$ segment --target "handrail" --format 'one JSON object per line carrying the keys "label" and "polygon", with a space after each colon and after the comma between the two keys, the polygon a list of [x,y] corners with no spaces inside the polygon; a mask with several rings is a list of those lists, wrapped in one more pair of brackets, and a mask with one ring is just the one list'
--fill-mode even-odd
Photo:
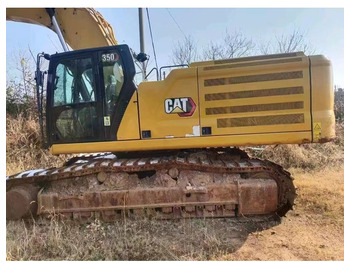
{"label": "handrail", "polygon": [[149,71],[149,72],[146,76],[146,80],[148,77],[152,72],[153,71],[156,70],[157,80],[158,82],[159,80],[159,74],[156,67],[155,67],[150,70],[152,71]]}
{"label": "handrail", "polygon": [[178,65],[164,66],[159,69],[160,80],[162,80],[162,76],[161,73],[162,69],[168,68],[179,67],[189,67],[189,65],[187,64],[180,64]]}

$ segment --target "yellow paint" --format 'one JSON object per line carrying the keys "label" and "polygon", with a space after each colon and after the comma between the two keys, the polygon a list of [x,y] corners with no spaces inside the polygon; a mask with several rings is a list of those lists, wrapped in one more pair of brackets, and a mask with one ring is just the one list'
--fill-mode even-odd
{"label": "yellow paint", "polygon": [[313,122],[322,124],[322,132],[318,135],[314,135],[313,142],[317,142],[321,139],[329,140],[335,137],[335,126],[334,103],[334,99],[333,80],[331,62],[322,55],[318,55],[314,56],[310,56],[311,67],[311,71],[312,99],[312,106]]}
{"label": "yellow paint", "polygon": [[[244,66],[235,68],[214,70],[206,70],[202,67],[198,67],[199,98],[201,107],[200,112],[202,126],[211,126],[213,134],[218,135],[256,133],[276,132],[303,131],[311,130],[310,97],[309,62],[305,55],[300,62],[295,62],[254,66]],[[246,126],[222,128],[217,128],[217,119],[228,118],[236,118],[254,116],[261,116],[280,115],[281,117],[288,114],[304,114],[304,123],[281,125],[268,125]],[[298,86],[303,86],[304,94],[259,97],[222,100],[206,101],[204,95],[209,94],[256,90],[260,90],[290,87],[295,87]],[[292,72],[295,71],[303,71],[303,78],[253,82],[235,84],[204,86],[205,79],[222,78],[226,78],[244,76],[277,73]],[[305,106],[301,109],[291,109],[285,110],[263,111],[207,115],[206,114],[206,108],[221,107],[255,105],[278,103],[295,102],[301,100]]]}
{"label": "yellow paint", "polygon": [[55,155],[59,154],[74,153],[108,152],[140,151],[157,150],[184,149],[210,147],[241,146],[255,145],[272,144],[299,144],[307,141],[311,141],[311,132],[289,132],[285,133],[257,134],[240,135],[212,136],[191,137],[183,138],[173,138],[151,139],[119,141],[103,142],[83,143],[61,144],[53,145],[50,149],[51,153]]}
{"label": "yellow paint", "polygon": [[123,140],[140,139],[139,125],[138,120],[137,98],[137,93],[135,92],[132,97],[128,105],[121,123],[117,133],[117,140]]}
{"label": "yellow paint", "polygon": [[[114,36],[113,30],[109,23],[103,18],[101,14],[92,8],[55,8],[55,16],[59,25],[65,40],[73,50],[80,49],[106,46],[117,45],[118,43]],[[49,16],[44,8],[6,8],[6,20],[42,25],[49,28],[55,32]]]}
{"label": "yellow paint", "polygon": [[[151,132],[152,138],[164,138],[169,136],[182,137],[193,134],[193,126],[199,126],[199,111],[197,81],[197,69],[193,68],[186,68],[184,69],[176,69],[172,71],[164,81],[156,81],[144,82],[139,85],[138,89],[140,122],[141,126],[141,130],[150,130]],[[165,100],[169,98],[185,98],[191,96],[197,107],[193,115],[189,117],[181,117],[175,113],[165,114]]]}

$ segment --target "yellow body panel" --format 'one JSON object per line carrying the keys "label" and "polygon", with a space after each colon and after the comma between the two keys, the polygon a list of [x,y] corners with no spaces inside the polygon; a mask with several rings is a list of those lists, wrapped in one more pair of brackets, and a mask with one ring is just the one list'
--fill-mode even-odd
{"label": "yellow body panel", "polygon": [[[118,141],[87,143],[57,144],[52,146],[50,151],[54,154],[90,152],[106,152],[163,150],[199,148],[278,144],[297,144],[315,142],[325,142],[335,137],[334,128],[333,97],[331,66],[329,61],[322,56],[305,56],[302,52],[284,55],[260,56],[253,58],[235,59],[191,64],[190,68],[173,70],[164,81],[141,83],[138,89],[138,115],[135,95],[130,101],[117,134]],[[178,99],[178,106],[182,98],[191,98],[195,105],[195,109],[190,116],[179,114],[183,108],[175,106],[174,99]],[[173,106],[169,112],[166,105],[170,99]],[[144,136],[145,131],[149,136]]]}
{"label": "yellow body panel", "polygon": [[335,137],[335,121],[334,110],[334,101],[333,78],[332,73],[331,62],[324,57],[325,56],[310,56],[311,67],[311,71],[312,79],[311,77],[312,93],[312,105],[313,127],[313,142],[318,142],[327,141]]}
{"label": "yellow body panel", "polygon": [[141,130],[151,130],[151,138],[157,138],[184,137],[194,136],[199,126],[199,112],[198,107],[197,108],[193,115],[189,117],[181,117],[177,114],[167,114],[165,111],[165,100],[168,98],[172,98],[191,97],[195,103],[198,106],[197,72],[197,68],[175,69],[173,70],[164,81],[144,82],[140,84],[138,89],[140,122]]}
{"label": "yellow body panel", "polygon": [[211,126],[213,135],[234,134],[283,132],[292,131],[311,131],[309,62],[306,56],[295,58],[282,58],[273,60],[274,64],[265,63],[269,61],[262,61],[258,66],[254,61],[241,63],[203,67],[199,67],[199,89],[201,109],[201,126]]}
{"label": "yellow body panel", "polygon": [[258,135],[254,134],[247,135],[223,136],[213,136],[191,137],[186,138],[152,139],[135,140],[104,142],[83,143],[61,144],[55,144],[49,149],[53,155],[69,153],[81,153],[104,152],[117,152],[138,151],[167,150],[186,149],[197,148],[210,147],[224,147],[230,145],[243,146],[252,145],[275,144],[299,144],[306,137],[310,135],[310,132],[297,132],[293,133],[289,132],[289,133],[261,134]]}
{"label": "yellow body panel", "polygon": [[132,97],[129,104],[128,105],[121,123],[117,133],[117,140],[125,140],[140,139],[140,135],[138,114],[137,93],[135,92]]}

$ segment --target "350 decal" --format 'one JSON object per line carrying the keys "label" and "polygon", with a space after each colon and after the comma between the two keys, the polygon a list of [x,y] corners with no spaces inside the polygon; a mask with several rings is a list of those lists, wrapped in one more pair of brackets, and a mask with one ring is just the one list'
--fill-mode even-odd
{"label": "350 decal", "polygon": [[164,105],[165,113],[170,114],[177,114],[181,117],[185,117],[192,116],[195,111],[196,107],[196,105],[191,97],[185,97],[181,98],[168,98],[164,101]]}
{"label": "350 decal", "polygon": [[114,62],[119,60],[119,55],[116,53],[108,53],[106,54],[102,54],[102,62]]}

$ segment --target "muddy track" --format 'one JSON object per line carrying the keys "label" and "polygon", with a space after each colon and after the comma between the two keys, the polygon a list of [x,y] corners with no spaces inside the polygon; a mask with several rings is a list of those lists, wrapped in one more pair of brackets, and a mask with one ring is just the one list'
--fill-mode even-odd
{"label": "muddy track", "polygon": [[[281,167],[271,162],[243,157],[231,152],[218,153],[213,151],[204,151],[192,153],[171,154],[160,157],[151,157],[119,159],[112,156],[106,156],[102,155],[76,158],[69,161],[64,167],[41,170],[27,171],[7,178],[7,184],[8,196],[22,194],[24,187],[29,188],[25,194],[27,199],[32,198],[26,196],[37,194],[36,205],[31,208],[39,215],[62,214],[66,217],[78,219],[93,218],[99,217],[105,220],[112,220],[134,214],[143,215],[150,215],[163,219],[198,217],[232,217],[276,214],[281,217],[292,208],[295,196],[295,190],[291,175]],[[7,197],[7,207],[15,204],[16,198]]]}

